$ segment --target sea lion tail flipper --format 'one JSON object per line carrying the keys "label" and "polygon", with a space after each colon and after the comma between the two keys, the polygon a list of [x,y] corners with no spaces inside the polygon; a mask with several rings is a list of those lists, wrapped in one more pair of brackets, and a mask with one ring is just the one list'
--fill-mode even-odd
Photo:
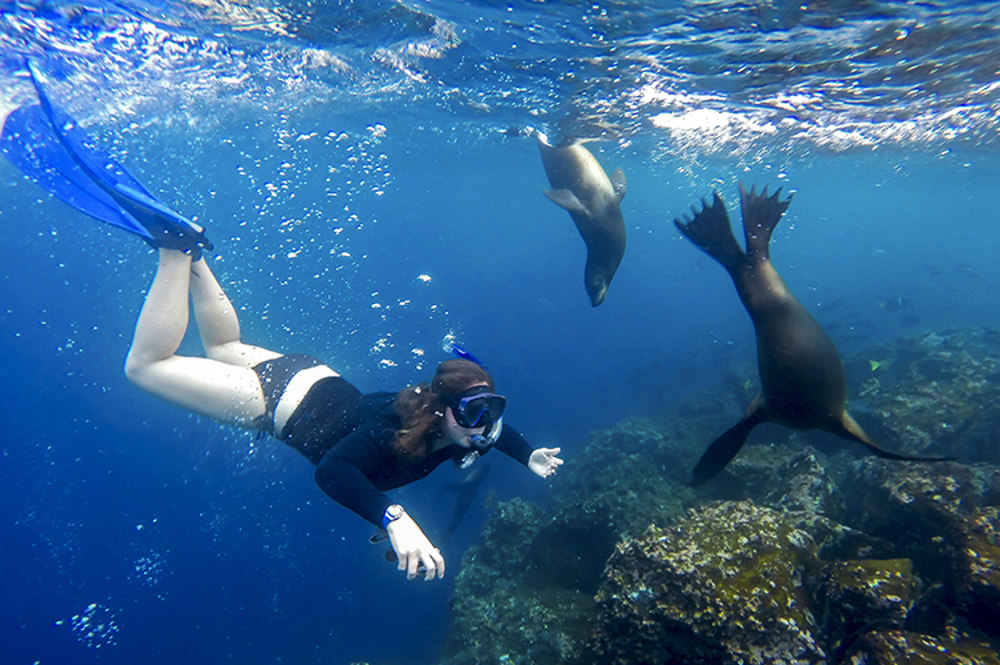
{"label": "sea lion tail flipper", "polygon": [[875,455],[882,458],[905,461],[921,461],[925,462],[954,461],[956,457],[939,457],[910,455],[886,450],[872,440],[856,421],[845,410],[842,421],[842,429],[834,428],[828,430],[842,437],[862,443]]}
{"label": "sea lion tail flipper", "polygon": [[614,171],[609,178],[618,201],[620,203],[626,194],[627,188],[626,178],[622,169],[620,167]]}
{"label": "sea lion tail flipper", "polygon": [[756,193],[754,186],[748,193],[741,181],[739,185],[743,223],[746,241],[747,253],[765,258],[769,256],[768,248],[772,233],[791,201],[791,196],[782,201],[778,199],[781,193],[781,187],[773,195],[768,196],[766,185],[760,194]]}
{"label": "sea lion tail flipper", "polygon": [[708,205],[703,199],[701,212],[692,207],[691,219],[674,218],[674,224],[686,237],[732,272],[740,265],[745,255],[733,235],[726,206],[716,191],[712,203]]}
{"label": "sea lion tail flipper", "polygon": [[554,189],[550,190],[545,190],[544,193],[550,200],[571,213],[588,214],[587,208],[583,205],[572,191],[568,189]]}
{"label": "sea lion tail flipper", "polygon": [[692,473],[691,487],[699,486],[716,475],[733,459],[743,446],[751,430],[765,419],[759,410],[753,410],[739,422],[716,439],[701,456]]}

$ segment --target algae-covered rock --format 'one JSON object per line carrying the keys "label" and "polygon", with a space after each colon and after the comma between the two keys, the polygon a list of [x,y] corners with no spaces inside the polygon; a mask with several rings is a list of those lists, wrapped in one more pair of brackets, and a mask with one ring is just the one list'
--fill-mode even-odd
{"label": "algae-covered rock", "polygon": [[828,464],[825,457],[810,446],[806,446],[777,468],[773,475],[772,481],[759,502],[768,505],[794,511],[802,511],[819,514],[834,520],[839,520],[843,514],[844,501],[840,487],[828,469]]}
{"label": "algae-covered rock", "polygon": [[597,598],[602,610],[592,648],[594,661],[608,663],[768,663],[788,659],[803,663],[824,663],[827,657],[817,638],[817,628],[808,607],[809,599],[803,585],[803,572],[818,565],[821,543],[833,542],[837,527],[820,517],[781,513],[746,501],[722,503],[694,511],[667,530],[651,526],[643,536],[620,544],[610,559]]}
{"label": "algae-covered rock", "polygon": [[864,460],[854,465],[850,479],[855,491],[849,494],[847,515],[851,525],[869,533],[876,533],[893,543],[896,549],[912,559],[918,572],[930,588],[925,598],[918,598],[909,620],[931,633],[940,633],[957,620],[988,637],[1000,638],[1000,553],[998,507],[982,504],[994,500],[998,468],[984,465],[970,467],[958,464],[902,464],[879,460]]}
{"label": "algae-covered rock", "polygon": [[593,598],[609,555],[620,538],[639,533],[652,521],[671,523],[695,500],[695,493],[678,481],[686,477],[695,454],[690,442],[681,438],[687,424],[659,424],[650,419],[629,419],[610,429],[590,434],[587,444],[560,473],[551,497],[553,510],[548,512],[520,500],[501,505],[489,520],[479,543],[466,553],[452,598],[452,621],[444,649],[445,663],[568,663],[577,657],[597,613]]}
{"label": "algae-covered rock", "polygon": [[998,469],[984,465],[973,467],[952,463],[905,463],[870,458],[854,463],[845,480],[854,490],[846,496],[847,506],[845,521],[851,526],[866,532],[878,534],[907,552],[921,571],[940,576],[936,571],[950,569],[955,559],[955,542],[951,535],[962,532],[962,520],[980,505],[989,494],[988,490],[996,481]]}
{"label": "algae-covered rock", "polygon": [[836,562],[828,566],[818,580],[815,606],[829,650],[836,655],[859,631],[873,626],[902,629],[911,603],[911,594],[914,582],[911,562],[907,559],[884,560],[848,560]]}
{"label": "algae-covered rock", "polygon": [[[452,622],[443,650],[443,662],[452,665],[478,665],[482,663],[528,663],[540,665],[555,665],[575,656],[596,613],[596,607],[591,595],[572,587],[585,583],[574,578],[574,572],[563,572],[551,578],[535,569],[538,562],[557,567],[571,557],[570,553],[554,551],[549,558],[537,553],[541,545],[534,544],[539,534],[552,534],[542,524],[551,525],[537,506],[519,499],[499,504],[486,526],[479,542],[467,551],[463,558],[451,604]],[[542,543],[552,544],[551,535],[543,538]],[[578,575],[580,568],[570,568]],[[548,574],[557,568],[546,568]],[[585,585],[596,586],[596,582],[589,582]]]}
{"label": "algae-covered rock", "polygon": [[[788,444],[790,430],[766,424],[753,432],[752,437],[739,453],[720,473],[699,489],[699,494],[714,500],[737,500],[751,499],[757,503],[763,503],[765,498],[774,490],[777,477],[777,470],[789,464],[803,450],[794,444]],[[722,433],[724,427],[698,443],[700,451],[705,451],[715,437]],[[774,443],[774,434],[786,443]]]}
{"label": "algae-covered rock", "polygon": [[[492,595],[489,603],[479,603],[474,607],[464,604],[455,604],[453,626],[443,650],[442,663],[449,665],[480,665],[484,663],[495,663],[537,665],[556,665],[575,661],[596,611],[592,597],[576,591],[547,589],[536,590],[521,586],[509,592]],[[470,612],[467,618],[461,618],[459,612]]]}
{"label": "algae-covered rock", "polygon": [[1000,636],[1000,466],[1000,333],[975,330],[940,333],[894,342],[847,361],[852,389],[851,409],[876,440],[890,450],[959,455],[960,463],[915,463],[871,458],[863,447],[823,433],[792,431],[773,424],[757,428],[747,445],[716,479],[695,491],[687,486],[690,470],[707,445],[738,417],[744,395],[700,396],[589,435],[585,446],[572,454],[552,485],[547,509],[520,500],[498,505],[479,542],[464,557],[452,603],[453,619],[441,662],[452,665],[529,663],[533,665],[827,663],[831,665],[871,663],[995,663]]}
{"label": "algae-covered rock", "polygon": [[553,489],[552,499],[558,521],[572,522],[582,515],[591,521],[604,520],[618,539],[639,534],[651,522],[666,524],[677,518],[697,500],[695,492],[686,486],[690,469],[696,459],[688,424],[675,421],[658,422],[647,418],[629,418],[612,428],[591,433],[584,448],[573,456],[572,462],[564,466]]}
{"label": "algae-covered rock", "polygon": [[529,502],[517,498],[507,502],[501,502],[488,522],[478,543],[467,550],[462,560],[462,568],[457,579],[454,602],[462,602],[468,598],[492,592],[497,583],[508,587],[518,584],[528,564],[528,554],[532,538],[538,529],[542,518],[541,509]]}
{"label": "algae-covered rock", "polygon": [[526,573],[526,583],[535,588],[556,588],[577,590],[592,596],[597,589],[606,560],[613,550],[617,539],[607,520],[595,515],[582,514],[572,519],[553,519],[542,526],[532,540],[529,552],[529,567]]}
{"label": "algae-covered rock", "polygon": [[893,631],[875,631],[864,634],[857,640],[845,662],[855,665],[1000,665],[1000,657],[993,646],[984,641],[964,636],[954,638],[946,636],[938,637],[897,630]]}
{"label": "algae-covered rock", "polygon": [[956,542],[954,567],[957,572],[956,592],[965,616],[971,626],[995,638],[1000,638],[1000,511],[995,507],[988,507],[974,513],[962,521],[957,532],[951,535]]}
{"label": "algae-covered rock", "polygon": [[1000,463],[1000,411],[994,407],[1000,402],[1000,331],[980,329],[961,329],[928,333],[919,337],[897,340],[872,349],[867,355],[853,358],[847,365],[849,376],[861,386],[856,395],[867,403],[870,414],[878,421],[877,426],[866,421],[861,422],[877,440],[887,447],[898,448],[911,452],[956,456],[967,463],[980,462]]}

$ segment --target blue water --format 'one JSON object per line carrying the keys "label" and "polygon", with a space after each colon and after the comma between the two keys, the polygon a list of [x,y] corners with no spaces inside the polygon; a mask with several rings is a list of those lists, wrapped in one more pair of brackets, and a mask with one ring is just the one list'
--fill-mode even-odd
{"label": "blue water", "polygon": [[[773,241],[772,260],[847,356],[882,340],[957,326],[999,326],[1000,11],[996,3],[956,2],[510,2],[171,3],[95,2],[0,2],[0,117],[34,97],[21,63],[29,55],[54,79],[52,94],[163,201],[204,223],[217,248],[212,265],[240,311],[245,341],[320,356],[364,390],[393,389],[430,377],[444,337],[452,334],[487,362],[509,400],[509,418],[537,445],[561,445],[569,465],[589,432],[717,384],[724,370],[753,365],[753,331],[724,272],[677,233],[671,221],[716,189],[732,204],[738,180],[794,191],[794,200]],[[441,584],[407,583],[367,540],[372,529],[314,487],[309,464],[281,445],[183,413],[136,390],[120,371],[134,322],[155,265],[154,255],[135,238],[84,218],[28,181],[0,159],[0,391],[8,408],[0,441],[0,635],[4,663],[433,663],[447,626],[450,583],[487,513],[480,500],[444,551],[450,578]],[[626,256],[603,306],[591,308],[583,287],[584,247],[568,216],[541,195],[547,183],[527,125],[558,135],[601,139],[588,145],[609,172],[620,165],[628,176]],[[445,529],[451,505],[445,485],[461,475],[445,467],[398,495],[434,539]],[[548,483],[499,458],[486,484],[502,498],[544,499]]]}

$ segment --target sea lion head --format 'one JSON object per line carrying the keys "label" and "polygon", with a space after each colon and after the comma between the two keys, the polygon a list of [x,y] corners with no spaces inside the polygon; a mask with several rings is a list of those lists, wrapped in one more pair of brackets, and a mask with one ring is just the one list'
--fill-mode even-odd
{"label": "sea lion head", "polygon": [[605,270],[592,266],[588,264],[585,273],[585,286],[593,307],[599,306],[605,299],[613,274],[608,275]]}

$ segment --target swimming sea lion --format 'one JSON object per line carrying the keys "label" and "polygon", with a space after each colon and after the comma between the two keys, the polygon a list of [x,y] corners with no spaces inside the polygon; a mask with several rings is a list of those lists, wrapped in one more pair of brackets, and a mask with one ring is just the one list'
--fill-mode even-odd
{"label": "swimming sea lion", "polygon": [[715,440],[704,453],[694,469],[691,485],[699,485],[720,472],[740,450],[751,430],[763,421],[774,421],[796,429],[822,429],[847,439],[863,443],[873,454],[890,459],[920,461],[942,461],[953,459],[912,456],[888,451],[873,442],[846,410],[846,384],[843,363],[833,343],[824,330],[795,298],[769,260],[769,242],[773,231],[792,199],[779,200],[781,189],[768,197],[766,186],[761,195],[752,190],[748,193],[740,183],[741,206],[747,251],[742,250],[732,232],[725,204],[716,192],[711,205],[703,203],[690,220],[675,219],[674,223],[682,233],[727,269],[754,324],[757,339],[759,371],[762,389],[753,401],[742,420]]}
{"label": "swimming sea lion", "polygon": [[596,159],[580,142],[564,147],[556,147],[550,144],[544,133],[535,132],[545,171],[552,189],[544,192],[549,199],[569,212],[587,247],[587,259],[585,269],[585,285],[593,307],[600,305],[605,298],[610,283],[624,255],[626,240],[625,228],[620,203],[626,192],[626,179],[620,167],[609,178]]}

